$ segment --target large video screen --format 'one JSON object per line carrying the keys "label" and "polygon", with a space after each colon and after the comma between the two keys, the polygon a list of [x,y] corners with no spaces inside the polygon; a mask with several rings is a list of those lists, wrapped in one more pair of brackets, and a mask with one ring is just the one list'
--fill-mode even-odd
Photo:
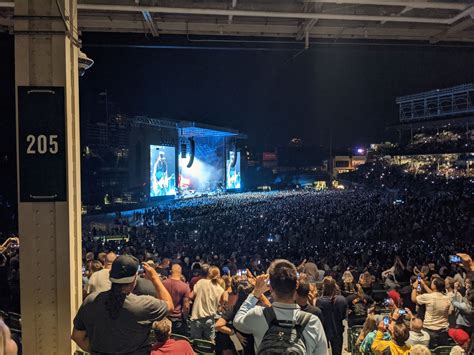
{"label": "large video screen", "polygon": [[175,195],[176,193],[176,175],[175,152],[175,147],[156,145],[150,145],[150,197],[166,196]]}
{"label": "large video screen", "polygon": [[226,189],[241,189],[241,182],[240,159],[240,151],[235,152],[231,150],[229,153],[228,158],[226,164]]}
{"label": "large video screen", "polygon": [[179,167],[180,175],[179,186],[183,195],[191,195],[196,192],[199,193],[209,193],[217,191],[224,188],[225,168],[225,154],[224,141],[222,137],[195,137],[195,155],[193,163],[189,169],[187,166],[190,159],[190,153],[184,158],[180,157],[179,162]]}

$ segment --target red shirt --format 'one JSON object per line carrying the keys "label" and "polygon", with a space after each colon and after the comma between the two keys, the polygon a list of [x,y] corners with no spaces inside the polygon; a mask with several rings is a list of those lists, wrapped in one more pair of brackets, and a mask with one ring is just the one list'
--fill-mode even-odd
{"label": "red shirt", "polygon": [[162,355],[166,354],[187,355],[195,355],[194,351],[190,344],[185,340],[179,340],[177,341],[173,339],[168,339],[165,343],[160,346],[160,344],[155,344],[152,348],[151,355]]}
{"label": "red shirt", "polygon": [[182,281],[169,278],[165,280],[164,279],[163,284],[170,294],[173,301],[174,306],[174,310],[170,316],[170,318],[182,318],[182,311],[184,298],[189,297],[191,291],[189,285]]}

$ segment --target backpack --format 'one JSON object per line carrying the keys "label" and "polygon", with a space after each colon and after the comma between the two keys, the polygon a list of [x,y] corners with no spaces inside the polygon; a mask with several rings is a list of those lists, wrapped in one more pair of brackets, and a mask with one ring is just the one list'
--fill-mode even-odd
{"label": "backpack", "polygon": [[284,354],[304,355],[307,354],[306,346],[304,341],[303,332],[306,326],[310,321],[312,314],[302,311],[299,312],[296,322],[288,320],[277,320],[274,308],[271,307],[265,308],[263,312],[269,329],[266,332],[256,354],[261,355]]}

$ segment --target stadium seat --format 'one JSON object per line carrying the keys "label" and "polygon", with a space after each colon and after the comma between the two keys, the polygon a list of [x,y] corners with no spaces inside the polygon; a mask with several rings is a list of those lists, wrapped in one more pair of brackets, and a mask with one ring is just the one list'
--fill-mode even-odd
{"label": "stadium seat", "polygon": [[372,293],[372,297],[376,302],[380,302],[387,298],[387,294],[386,290],[380,289],[378,290],[373,290]]}
{"label": "stadium seat", "polygon": [[351,354],[358,354],[360,353],[355,344],[360,333],[363,327],[364,326],[354,326],[350,328],[349,327],[348,334],[349,339],[348,343],[348,347]]}
{"label": "stadium seat", "polygon": [[171,339],[178,340],[185,340],[191,344],[192,344],[192,342],[188,337],[178,334],[171,334]]}
{"label": "stadium seat", "polygon": [[213,342],[201,339],[193,339],[192,342],[193,349],[196,353],[197,354],[206,355],[210,355],[215,354],[215,345]]}
{"label": "stadium seat", "polygon": [[431,350],[433,355],[449,355],[451,351],[452,347],[450,346],[440,346],[436,348]]}

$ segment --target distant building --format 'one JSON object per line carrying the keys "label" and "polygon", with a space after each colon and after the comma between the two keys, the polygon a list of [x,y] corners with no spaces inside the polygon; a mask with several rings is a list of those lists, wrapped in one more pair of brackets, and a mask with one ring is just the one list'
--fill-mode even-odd
{"label": "distant building", "polygon": [[338,174],[350,172],[356,170],[358,166],[366,163],[367,159],[365,155],[354,156],[348,155],[337,155],[332,158],[333,173],[333,177],[337,177]]}

